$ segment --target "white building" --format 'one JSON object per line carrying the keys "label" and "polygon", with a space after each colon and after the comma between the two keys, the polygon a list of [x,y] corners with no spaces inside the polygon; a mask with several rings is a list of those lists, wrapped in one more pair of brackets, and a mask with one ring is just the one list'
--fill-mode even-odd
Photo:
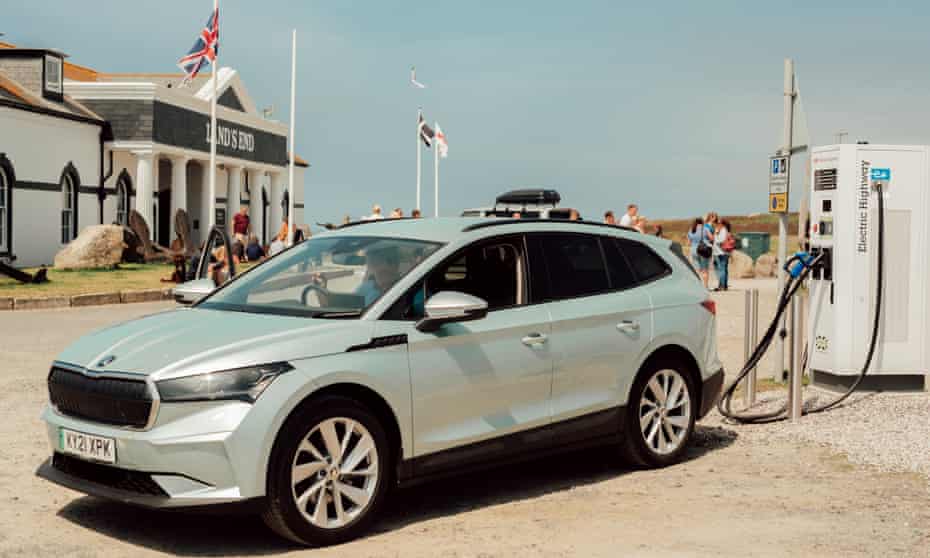
{"label": "white building", "polygon": [[[146,218],[155,241],[167,247],[174,237],[174,212],[185,207],[191,218],[195,243],[205,237],[208,227],[210,103],[213,87],[210,75],[197,78],[190,88],[179,88],[181,74],[107,74],[64,61],[64,56],[56,51],[16,48],[0,42],[0,257],[25,267],[51,263],[55,253],[86,225],[116,222],[127,223],[129,210],[134,209]],[[223,67],[218,71],[216,223],[229,228],[240,203],[249,205],[253,233],[265,244],[269,243],[286,217],[288,173],[287,126],[261,116],[235,70]],[[303,175],[307,164],[297,156],[294,181],[295,224],[303,225]]]}

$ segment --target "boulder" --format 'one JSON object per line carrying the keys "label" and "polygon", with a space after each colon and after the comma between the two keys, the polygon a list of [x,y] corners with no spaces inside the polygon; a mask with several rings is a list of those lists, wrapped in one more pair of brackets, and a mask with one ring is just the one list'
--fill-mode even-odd
{"label": "boulder", "polygon": [[100,268],[114,266],[121,261],[123,250],[123,234],[122,227],[118,225],[92,225],[84,228],[76,238],[55,255],[54,262],[54,267],[59,270]]}
{"label": "boulder", "polygon": [[729,264],[729,273],[730,277],[739,279],[752,278],[754,277],[753,262],[750,256],[739,250],[735,250],[730,253]]}
{"label": "boulder", "polygon": [[775,277],[777,270],[777,257],[773,254],[768,253],[760,256],[757,260],[754,267],[755,275],[758,277]]}

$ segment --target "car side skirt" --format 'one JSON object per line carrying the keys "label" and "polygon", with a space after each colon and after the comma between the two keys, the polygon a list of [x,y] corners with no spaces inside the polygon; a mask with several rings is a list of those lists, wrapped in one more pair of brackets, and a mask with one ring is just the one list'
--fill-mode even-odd
{"label": "car side skirt", "polygon": [[402,487],[443,477],[473,472],[513,463],[536,459],[543,456],[622,441],[623,423],[626,413],[626,406],[619,406],[564,421],[462,446],[401,461],[398,470],[398,482]]}

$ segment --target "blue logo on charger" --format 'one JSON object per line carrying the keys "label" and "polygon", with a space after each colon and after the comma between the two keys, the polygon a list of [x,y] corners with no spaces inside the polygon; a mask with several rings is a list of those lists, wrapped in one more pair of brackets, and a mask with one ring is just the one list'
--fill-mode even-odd
{"label": "blue logo on charger", "polygon": [[872,168],[870,172],[870,179],[873,181],[880,181],[878,180],[886,181],[890,180],[891,176],[890,168]]}

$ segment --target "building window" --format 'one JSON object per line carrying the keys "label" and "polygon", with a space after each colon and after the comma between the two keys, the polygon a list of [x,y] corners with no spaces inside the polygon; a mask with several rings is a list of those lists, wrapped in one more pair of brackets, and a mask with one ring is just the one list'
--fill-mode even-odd
{"label": "building window", "polygon": [[128,226],[129,222],[129,190],[128,185],[122,176],[121,176],[116,185],[117,202],[116,213],[116,222],[121,225]]}
{"label": "building window", "polygon": [[11,185],[4,169],[0,166],[0,252],[8,252],[9,248],[8,244],[9,240],[8,222],[9,200],[11,196]]}
{"label": "building window", "polygon": [[61,244],[67,244],[74,238],[75,218],[75,204],[74,204],[76,185],[72,175],[66,172],[63,176],[61,184],[62,190],[61,234]]}

